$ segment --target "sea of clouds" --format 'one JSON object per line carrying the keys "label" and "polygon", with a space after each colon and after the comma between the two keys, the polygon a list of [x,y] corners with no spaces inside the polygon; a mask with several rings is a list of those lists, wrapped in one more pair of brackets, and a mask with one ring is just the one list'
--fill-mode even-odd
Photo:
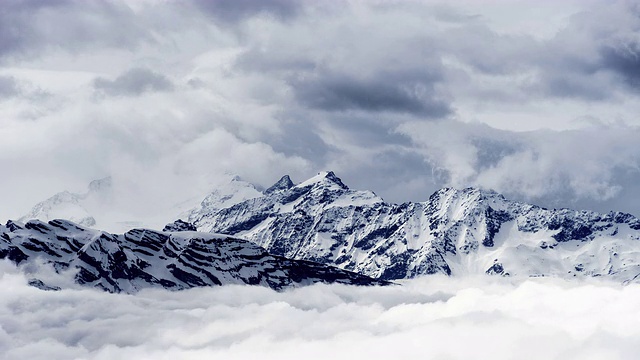
{"label": "sea of clouds", "polygon": [[526,279],[483,277],[463,278],[432,276],[406,281],[399,286],[381,287],[357,287],[321,284],[279,292],[257,286],[227,286],[180,291],[146,290],[134,295],[110,294],[98,290],[69,286],[60,291],[45,291],[26,285],[31,276],[7,262],[0,262],[0,358],[7,359],[380,359],[526,359],[636,359],[640,342],[640,285],[634,284],[626,286],[595,280],[577,282],[546,278]]}

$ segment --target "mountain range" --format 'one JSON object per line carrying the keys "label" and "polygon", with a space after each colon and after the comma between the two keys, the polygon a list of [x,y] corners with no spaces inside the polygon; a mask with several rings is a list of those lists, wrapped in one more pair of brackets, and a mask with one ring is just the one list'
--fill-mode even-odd
{"label": "mountain range", "polygon": [[456,275],[488,273],[501,275],[578,277],[589,276],[606,276],[621,282],[635,281],[640,274],[640,220],[632,215],[620,212],[601,213],[563,209],[548,209],[534,205],[509,200],[494,191],[471,188],[462,189],[444,188],[431,195],[427,201],[398,204],[387,203],[371,191],[352,190],[332,172],[325,172],[296,185],[286,175],[261,195],[228,206],[210,205],[204,202],[186,218],[200,231],[224,233],[249,240],[278,255],[333,265],[379,279],[393,280],[438,273]]}
{"label": "mountain range", "polygon": [[[177,232],[134,229],[120,235],[89,229],[67,220],[52,220],[46,223],[38,220],[33,220],[23,223],[10,221],[4,226],[0,225],[0,259],[7,259],[19,265],[27,266],[42,263],[50,264],[56,272],[72,271],[76,282],[82,285],[99,288],[111,292],[134,293],[144,288],[159,287],[174,290],[203,286],[242,284],[266,286],[277,290],[320,282],[362,285],[386,285],[386,282],[329,266],[301,260],[292,260],[269,254],[262,248],[250,242],[225,235],[183,231]],[[30,284],[46,290],[60,289],[56,284],[49,284],[38,278],[32,278]]]}
{"label": "mountain range", "polygon": [[[379,280],[396,280],[437,273],[458,276],[473,274],[488,274],[502,276],[606,277],[624,283],[640,281],[640,220],[631,214],[619,212],[599,213],[585,210],[551,209],[507,199],[494,191],[476,188],[443,188],[432,194],[426,202],[387,203],[373,192],[350,189],[335,173],[328,171],[297,184],[286,175],[266,190],[235,177],[226,184],[216,187],[193,209],[175,216],[180,220],[165,226],[165,233],[177,234],[185,230],[191,236],[208,238],[193,232],[221,234],[236,240],[244,239],[264,249],[265,253],[279,258],[306,261],[335,267]],[[131,236],[130,230],[119,240],[125,245]]]}

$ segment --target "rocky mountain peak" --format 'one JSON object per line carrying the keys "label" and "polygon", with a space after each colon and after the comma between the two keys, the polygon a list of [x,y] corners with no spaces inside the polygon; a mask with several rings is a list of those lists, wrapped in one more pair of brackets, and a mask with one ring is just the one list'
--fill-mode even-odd
{"label": "rocky mountain peak", "polygon": [[289,175],[283,175],[277,182],[263,192],[266,196],[277,191],[287,190],[291,188],[295,185],[290,178]]}
{"label": "rocky mountain peak", "polygon": [[335,175],[334,171],[324,171],[319,173],[315,176],[295,186],[298,187],[305,187],[309,186],[318,187],[334,187],[338,189],[345,190],[349,190],[348,186],[345,185],[339,177]]}
{"label": "rocky mountain peak", "polygon": [[192,224],[184,221],[180,219],[168,224],[163,228],[162,232],[170,232],[191,231],[197,231],[197,228]]}
{"label": "rocky mountain peak", "polygon": [[438,190],[425,202],[397,204],[387,203],[371,192],[351,190],[330,170],[319,174],[289,189],[236,204],[232,207],[208,212],[192,221],[200,231],[233,234],[257,243],[277,255],[321,262],[382,279],[398,279],[428,274],[494,273],[536,276],[574,276],[576,267],[582,269],[579,275],[590,276],[605,275],[628,281],[640,272],[640,252],[632,251],[634,241],[640,240],[640,221],[631,215],[605,214],[565,209],[551,210],[534,205],[508,200],[495,191],[470,187],[461,189],[447,188]]}

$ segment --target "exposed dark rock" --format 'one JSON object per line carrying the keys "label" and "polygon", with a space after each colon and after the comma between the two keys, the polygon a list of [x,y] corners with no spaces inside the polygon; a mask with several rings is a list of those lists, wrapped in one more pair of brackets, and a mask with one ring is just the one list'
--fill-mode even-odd
{"label": "exposed dark rock", "polygon": [[179,219],[171,223],[167,224],[163,229],[162,231],[165,232],[169,232],[190,231],[197,231],[197,230],[196,226],[188,222]]}
{"label": "exposed dark rock", "polygon": [[56,286],[51,286],[47,285],[42,281],[38,279],[29,279],[28,281],[28,285],[35,287],[41,290],[50,291],[57,291],[61,290],[61,288]]}
{"label": "exposed dark rock", "polygon": [[287,190],[293,187],[294,185],[289,176],[290,175],[284,175],[280,180],[270,187],[264,191],[264,194],[268,195],[277,191],[280,191]]}
{"label": "exposed dark rock", "polygon": [[[597,238],[617,236],[626,226],[632,231],[640,231],[640,220],[629,214],[614,212],[606,214],[565,209],[549,209],[508,200],[494,191],[472,188],[458,189],[446,188],[436,191],[426,202],[397,204],[385,203],[372,192],[351,190],[332,172],[326,172],[293,187],[287,176],[278,181],[277,191],[266,191],[260,196],[220,209],[200,209],[194,217],[194,224],[199,230],[217,233],[237,234],[264,247],[273,254],[303,260],[311,260],[352,270],[369,276],[390,280],[435,273],[451,274],[454,267],[448,265],[457,258],[478,256],[486,248],[502,247],[510,236],[498,237],[502,230],[520,232],[524,238],[535,233],[540,234],[539,247],[522,244],[517,251],[550,250],[555,249],[558,243],[592,241]],[[630,237],[640,239],[640,232]]]}
{"label": "exposed dark rock", "polygon": [[[161,287],[176,290],[199,286],[234,284],[260,285],[278,289],[321,282],[361,285],[385,285],[389,283],[333,267],[308,261],[292,260],[270,254],[262,248],[250,242],[229,237],[204,233],[162,232],[145,229],[134,229],[122,235],[116,235],[81,227],[65,220],[54,220],[47,224],[37,221],[30,221],[22,228],[16,228],[12,231],[7,227],[0,226],[0,259],[6,258],[18,264],[30,261],[44,261],[52,264],[55,270],[78,268],[75,278],[77,283],[102,289],[107,291],[132,293],[144,287]],[[44,290],[58,290],[37,279],[32,279],[29,284]]]}
{"label": "exposed dark rock", "polygon": [[496,275],[509,276],[509,273],[505,272],[505,270],[502,264],[502,263],[496,261],[490,268],[486,270],[486,273],[490,275]]}

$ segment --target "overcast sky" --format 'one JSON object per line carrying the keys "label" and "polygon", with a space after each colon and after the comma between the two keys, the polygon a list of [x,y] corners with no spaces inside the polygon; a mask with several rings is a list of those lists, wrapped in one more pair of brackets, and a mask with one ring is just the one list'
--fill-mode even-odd
{"label": "overcast sky", "polygon": [[286,173],[299,182],[322,170],[333,170],[352,188],[371,189],[390,202],[423,201],[440,186],[478,186],[492,188],[513,198],[553,207],[573,207],[607,211],[613,209],[640,214],[640,7],[635,1],[506,1],[295,1],[291,0],[139,1],[4,1],[0,2],[0,204],[0,219],[20,217],[34,204],[63,189],[83,193],[91,180],[111,175],[128,201],[153,205],[155,199],[173,203],[203,191],[226,172],[266,187]]}

